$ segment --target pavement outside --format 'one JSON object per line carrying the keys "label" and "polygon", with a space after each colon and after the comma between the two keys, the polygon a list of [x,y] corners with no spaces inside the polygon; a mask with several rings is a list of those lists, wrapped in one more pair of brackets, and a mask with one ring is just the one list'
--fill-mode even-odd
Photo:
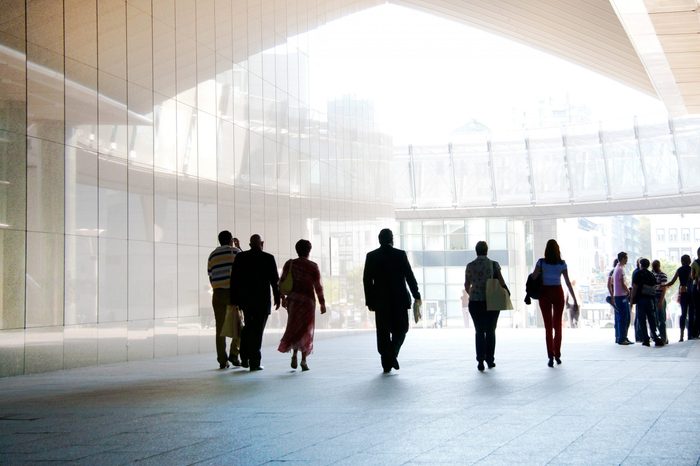
{"label": "pavement outside", "polygon": [[214,353],[111,365],[0,379],[0,465],[62,463],[98,465],[127,464],[289,464],[388,465],[411,464],[646,464],[700,465],[700,341],[675,343],[662,348],[613,345],[613,330],[565,329],[561,366],[547,367],[543,329],[497,330],[496,369],[477,372],[470,329],[410,330],[400,357],[401,370],[383,376],[372,332],[317,339],[308,372],[291,371],[288,354],[279,354],[270,343],[263,350],[264,371],[251,373],[242,369],[219,370]]}

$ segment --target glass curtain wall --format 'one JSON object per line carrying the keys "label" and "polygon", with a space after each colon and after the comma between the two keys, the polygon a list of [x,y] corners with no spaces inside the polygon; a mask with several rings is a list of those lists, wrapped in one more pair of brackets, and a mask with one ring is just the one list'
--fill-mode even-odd
{"label": "glass curtain wall", "polygon": [[[0,340],[0,376],[213,350],[213,316],[206,264],[219,230],[228,229],[246,245],[251,234],[262,234],[266,249],[277,257],[279,267],[292,256],[297,239],[308,238],[313,244],[312,258],[320,264],[327,287],[330,312],[318,325],[361,325],[347,309],[361,308],[362,296],[348,285],[350,272],[356,273],[367,250],[375,246],[377,229],[393,216],[392,185],[378,174],[387,172],[393,151],[390,140],[376,131],[370,103],[348,98],[332,102],[325,108],[311,108],[310,63],[314,55],[313,29],[328,21],[377,2],[355,2],[350,6],[279,0],[0,0]],[[284,313],[274,313],[269,326],[284,325]]]}

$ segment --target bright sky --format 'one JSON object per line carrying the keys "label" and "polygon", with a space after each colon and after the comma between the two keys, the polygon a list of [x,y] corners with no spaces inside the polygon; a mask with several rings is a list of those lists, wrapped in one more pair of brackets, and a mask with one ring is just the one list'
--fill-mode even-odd
{"label": "bright sky", "polygon": [[589,107],[593,121],[631,121],[634,115],[665,118],[666,112],[660,101],[578,66],[512,41],[451,21],[403,7],[386,4],[332,22],[311,33],[313,51],[311,56],[312,106],[324,110],[327,101],[347,94],[374,101],[376,113],[375,118],[382,130],[393,135],[395,144],[412,143],[448,143],[453,130],[475,118],[495,131],[506,131],[522,126],[522,120],[512,116],[525,113],[536,116],[540,101],[549,99]]}

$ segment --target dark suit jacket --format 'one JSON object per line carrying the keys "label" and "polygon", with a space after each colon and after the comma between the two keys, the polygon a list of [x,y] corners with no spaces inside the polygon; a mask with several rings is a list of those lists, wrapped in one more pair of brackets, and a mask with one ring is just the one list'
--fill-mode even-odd
{"label": "dark suit jacket", "polygon": [[371,309],[377,311],[394,308],[408,309],[411,305],[411,299],[405,284],[409,286],[411,293],[416,300],[421,299],[416,280],[409,263],[405,251],[388,246],[383,246],[367,254],[364,270],[363,279],[366,305]]}
{"label": "dark suit jacket", "polygon": [[279,278],[275,260],[272,255],[261,250],[251,249],[237,254],[232,269],[230,290],[231,304],[237,305],[243,309],[256,310],[265,309],[269,315],[271,306],[270,293],[271,287],[274,297],[274,302],[279,304],[280,296],[278,285]]}

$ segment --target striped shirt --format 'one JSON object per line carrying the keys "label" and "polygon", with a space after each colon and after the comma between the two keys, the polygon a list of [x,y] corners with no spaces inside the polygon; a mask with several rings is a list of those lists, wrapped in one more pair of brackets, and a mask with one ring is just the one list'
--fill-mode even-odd
{"label": "striped shirt", "polygon": [[[663,285],[667,283],[668,282],[668,278],[666,274],[662,271],[658,272],[651,272],[655,275],[657,285]],[[658,286],[655,294],[657,298],[661,298],[662,290]]]}
{"label": "striped shirt", "polygon": [[210,255],[208,259],[208,272],[210,283],[213,289],[230,289],[230,279],[232,267],[236,254],[241,251],[238,248],[227,245],[216,247]]}

